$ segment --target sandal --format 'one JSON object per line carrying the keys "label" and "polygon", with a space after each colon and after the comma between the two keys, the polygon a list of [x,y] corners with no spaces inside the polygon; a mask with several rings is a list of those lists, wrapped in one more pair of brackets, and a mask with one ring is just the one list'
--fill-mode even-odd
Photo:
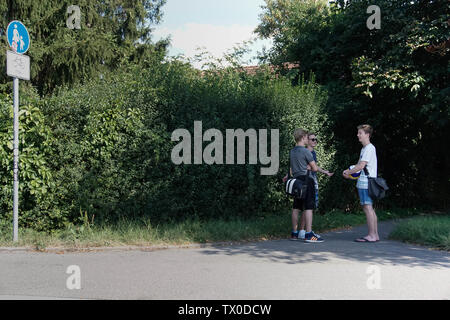
{"label": "sandal", "polygon": [[358,242],[371,242],[369,243],[377,242],[377,240],[373,241],[371,241],[363,237],[361,238],[356,239],[353,241]]}

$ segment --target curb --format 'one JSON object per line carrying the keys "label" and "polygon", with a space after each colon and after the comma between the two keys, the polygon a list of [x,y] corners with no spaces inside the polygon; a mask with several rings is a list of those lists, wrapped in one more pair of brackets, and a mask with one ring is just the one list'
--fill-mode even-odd
{"label": "curb", "polygon": [[[0,253],[28,252],[41,253],[54,253],[58,254],[69,253],[103,252],[126,251],[142,251],[147,252],[171,249],[184,249],[207,248],[218,246],[222,246],[235,245],[253,242],[260,242],[255,240],[253,241],[220,242],[210,243],[197,243],[181,245],[164,245],[142,246],[127,246],[105,247],[50,247],[41,249],[34,247],[0,247]],[[275,238],[270,240],[276,240]]]}

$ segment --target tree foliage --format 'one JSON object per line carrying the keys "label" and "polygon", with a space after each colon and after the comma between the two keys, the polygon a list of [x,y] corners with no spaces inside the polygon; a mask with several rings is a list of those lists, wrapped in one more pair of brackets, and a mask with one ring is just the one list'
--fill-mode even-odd
{"label": "tree foliage", "polygon": [[[265,58],[275,63],[283,61],[300,61],[301,72],[306,74],[314,72],[319,83],[327,87],[329,94],[327,111],[330,118],[329,131],[334,133],[337,160],[342,169],[356,161],[359,147],[355,137],[356,125],[370,122],[375,128],[374,143],[378,151],[380,169],[392,186],[392,199],[398,204],[408,205],[415,204],[442,206],[448,205],[450,157],[449,148],[443,148],[444,141],[449,135],[450,106],[449,95],[449,55],[448,40],[450,32],[449,1],[374,0],[338,1],[338,5],[325,6],[324,1],[302,0],[268,0],[257,31],[263,37],[274,36],[275,46]],[[369,5],[378,5],[381,10],[381,29],[368,30],[366,22],[371,14],[366,12]],[[332,205],[338,205],[342,200],[336,197]]]}
{"label": "tree foliage", "polygon": [[[262,71],[252,77],[234,68],[211,70],[202,74],[187,64],[178,61],[164,62],[155,58],[145,71],[136,66],[130,66],[121,72],[69,89],[62,89],[50,97],[41,98],[33,104],[38,107],[31,110],[30,117],[44,116],[38,127],[21,135],[36,135],[46,131],[51,133],[44,144],[35,145],[39,150],[32,150],[43,162],[25,171],[44,169],[50,172],[48,187],[39,182],[38,194],[43,194],[42,198],[27,198],[28,206],[41,208],[40,203],[51,204],[49,208],[30,211],[30,219],[21,221],[21,225],[50,230],[69,222],[77,222],[81,214],[97,221],[112,221],[124,217],[131,218],[150,217],[154,222],[197,217],[203,218],[224,217],[252,217],[285,208],[288,201],[282,189],[281,179],[287,171],[288,152],[294,145],[292,133],[296,127],[306,127],[322,137],[326,136],[322,129],[326,118],[322,111],[326,101],[326,93],[312,82],[293,87],[289,79],[274,77],[272,73]],[[227,164],[175,165],[171,159],[171,150],[178,143],[170,141],[174,129],[185,128],[193,135],[194,121],[202,120],[203,132],[214,127],[224,134],[224,149],[226,129],[268,129],[268,152],[270,156],[270,129],[280,129],[280,170],[276,176],[261,176],[259,164]],[[9,217],[12,180],[10,165],[12,155],[5,142],[4,153],[0,153],[0,164],[4,187],[0,198],[1,214]],[[30,193],[35,180],[43,179],[36,173],[23,183],[25,193]],[[318,149],[321,165],[328,166],[332,156]],[[0,133],[6,137],[10,134],[12,121],[6,122]],[[11,108],[6,102],[2,107],[6,119]],[[203,141],[203,148],[210,144]],[[246,151],[248,160],[248,140]],[[20,147],[29,146],[28,142]]]}
{"label": "tree foliage", "polygon": [[[38,90],[41,95],[52,92],[55,87],[66,84],[71,85],[94,77],[98,77],[108,71],[116,70],[129,61],[143,61],[155,52],[165,52],[166,42],[162,41],[155,44],[151,43],[151,33],[150,25],[159,23],[162,15],[161,8],[167,0],[112,0],[108,1],[94,0],[45,0],[41,1],[17,0],[2,0],[0,4],[0,35],[2,39],[2,50],[0,50],[0,58],[4,67],[5,59],[5,53],[8,48],[5,34],[8,23],[13,20],[20,20],[27,26],[31,40],[31,46],[27,53],[31,58],[31,82]],[[81,29],[69,29],[66,24],[69,17],[66,9],[72,5],[79,6],[81,14]],[[1,74],[0,83],[4,86],[8,81],[6,74]]]}
{"label": "tree foliage", "polygon": [[[31,225],[37,229],[51,229],[61,227],[67,219],[62,213],[61,209],[55,206],[56,186],[53,173],[50,166],[51,158],[51,149],[55,142],[51,130],[45,123],[44,115],[34,102],[28,101],[22,105],[19,115],[19,132],[20,162],[19,169],[20,217],[22,224]],[[2,94],[0,98],[0,209],[2,217],[12,221],[12,215],[13,197],[12,193],[13,179],[13,111],[11,98]]]}

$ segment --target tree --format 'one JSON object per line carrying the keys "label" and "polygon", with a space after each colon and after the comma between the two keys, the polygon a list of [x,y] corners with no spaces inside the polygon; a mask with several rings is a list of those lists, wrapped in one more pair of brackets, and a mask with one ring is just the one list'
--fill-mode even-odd
{"label": "tree", "polygon": [[[328,18],[331,12],[326,0],[266,0],[266,5],[262,8],[266,11],[260,15],[261,22],[255,31],[262,37],[267,38],[272,38],[274,43],[273,47],[266,59],[276,64],[288,61],[296,61],[298,54],[296,47],[299,43],[303,43],[307,40],[313,42],[323,37],[322,33],[326,30],[326,26]],[[317,44],[309,49],[319,49]],[[307,50],[307,46],[302,46],[302,50]],[[305,37],[309,39],[302,39]],[[307,32],[304,32],[306,28]]]}
{"label": "tree", "polygon": [[[66,84],[71,85],[116,69],[131,61],[143,61],[150,55],[156,52],[164,55],[167,43],[163,41],[156,44],[151,43],[151,30],[150,25],[159,23],[162,16],[161,8],[167,0],[112,0],[108,1],[96,0],[44,0],[37,2],[26,0],[8,0],[0,2],[0,36],[5,40],[0,55],[4,67],[5,59],[5,53],[8,48],[5,34],[8,23],[13,20],[20,20],[26,25],[30,33],[31,45],[27,54],[31,57],[31,81],[41,95],[51,93],[55,87]],[[70,15],[66,9],[72,5],[77,5],[80,9],[81,29],[72,29],[67,26],[67,21]],[[4,86],[9,81],[4,73],[0,77],[0,82]]]}
{"label": "tree", "polygon": [[[343,167],[348,164],[350,154],[357,158],[358,147],[355,143],[354,134],[356,125],[369,122],[376,128],[375,143],[379,152],[380,168],[391,184],[394,202],[407,205],[418,204],[448,205],[450,151],[441,146],[450,133],[449,72],[449,49],[446,45],[449,33],[449,2],[432,0],[422,1],[400,0],[366,0],[338,1],[337,5],[324,6],[324,1],[302,0],[266,0],[265,11],[261,17],[261,22],[256,31],[263,37],[273,36],[275,45],[265,58],[276,63],[287,59],[300,61],[300,71],[304,73],[314,73],[318,82],[326,86],[330,96],[328,102],[327,111],[330,117],[329,128],[334,134],[338,160]],[[368,17],[367,9],[371,4],[381,8],[381,29],[370,30],[366,24]],[[424,195],[422,185],[427,185],[427,191]]]}

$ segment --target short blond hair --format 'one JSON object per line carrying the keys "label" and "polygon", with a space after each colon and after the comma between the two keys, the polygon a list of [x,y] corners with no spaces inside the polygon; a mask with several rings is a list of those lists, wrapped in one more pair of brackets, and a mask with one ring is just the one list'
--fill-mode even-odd
{"label": "short blond hair", "polygon": [[363,130],[367,135],[368,133],[371,139],[373,133],[373,129],[371,125],[367,124],[362,124],[364,125],[359,125],[357,128],[359,131],[360,129]]}
{"label": "short blond hair", "polygon": [[294,132],[294,138],[296,143],[297,143],[303,139],[304,137],[308,135],[308,132],[306,130],[298,128]]}

